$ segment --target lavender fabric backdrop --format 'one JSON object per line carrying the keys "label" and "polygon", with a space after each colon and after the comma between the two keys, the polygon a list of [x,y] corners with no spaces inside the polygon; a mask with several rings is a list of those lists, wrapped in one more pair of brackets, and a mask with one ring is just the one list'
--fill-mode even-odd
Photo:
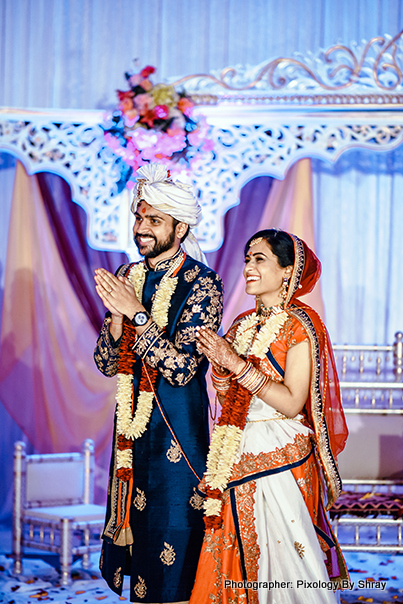
{"label": "lavender fabric backdrop", "polygon": [[85,211],[79,206],[71,201],[71,191],[69,185],[59,176],[49,173],[39,173],[38,181],[54,236],[64,267],[71,283],[89,319],[95,330],[99,331],[104,315],[105,309],[95,290],[93,277],[95,268],[103,267],[112,272],[116,270],[118,266],[129,261],[125,253],[102,251],[92,249],[88,244],[86,238],[86,225],[87,219]]}

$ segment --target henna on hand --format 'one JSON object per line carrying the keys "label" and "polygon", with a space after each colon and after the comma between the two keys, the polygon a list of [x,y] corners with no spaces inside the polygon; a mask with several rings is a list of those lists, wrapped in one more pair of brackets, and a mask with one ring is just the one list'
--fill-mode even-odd
{"label": "henna on hand", "polygon": [[199,349],[215,367],[223,368],[230,372],[238,373],[245,363],[243,359],[239,357],[230,344],[225,339],[220,337],[213,331],[205,327],[201,327],[197,332],[198,345]]}

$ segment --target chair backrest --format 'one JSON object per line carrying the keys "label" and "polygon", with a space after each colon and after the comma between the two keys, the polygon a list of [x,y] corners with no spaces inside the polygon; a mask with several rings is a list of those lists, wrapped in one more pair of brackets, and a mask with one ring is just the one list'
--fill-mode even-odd
{"label": "chair backrest", "polygon": [[72,505],[93,502],[93,485],[94,445],[92,440],[88,439],[84,442],[82,452],[69,453],[25,455],[25,443],[19,442],[15,443],[14,462],[14,475],[15,493],[21,497],[21,508],[26,509],[37,507],[46,507],[62,505]]}
{"label": "chair backrest", "polygon": [[377,346],[363,345],[335,345],[334,349],[340,383],[343,404],[349,430],[349,435],[345,449],[339,456],[339,468],[343,479],[375,480],[380,479],[403,479],[403,333],[396,332],[394,344]]}

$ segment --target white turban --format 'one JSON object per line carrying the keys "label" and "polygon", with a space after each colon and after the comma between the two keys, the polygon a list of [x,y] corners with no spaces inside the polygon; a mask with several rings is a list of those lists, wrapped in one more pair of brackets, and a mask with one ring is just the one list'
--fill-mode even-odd
{"label": "white turban", "polygon": [[[137,170],[137,185],[136,194],[131,207],[134,214],[136,212],[139,201],[143,200],[156,209],[171,216],[180,222],[188,224],[190,228],[195,227],[201,220],[201,208],[192,191],[192,187],[181,182],[171,180],[168,170],[164,165],[153,163],[148,163]],[[205,262],[205,258],[193,233],[189,232],[188,236],[182,244],[183,249],[191,256],[197,260]]]}

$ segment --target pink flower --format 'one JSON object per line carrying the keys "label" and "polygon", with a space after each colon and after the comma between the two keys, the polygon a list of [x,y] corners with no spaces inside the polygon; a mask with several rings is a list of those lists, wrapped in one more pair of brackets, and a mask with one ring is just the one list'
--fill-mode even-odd
{"label": "pink flower", "polygon": [[141,150],[142,158],[148,160],[161,159],[161,156],[170,157],[175,151],[180,151],[185,147],[186,143],[185,135],[183,134],[172,137],[164,133],[153,130],[151,131],[139,128],[132,133],[132,140],[134,145]]}
{"label": "pink flower", "polygon": [[133,74],[129,77],[128,81],[129,85],[133,88],[141,83],[142,79],[141,75],[139,74]]}
{"label": "pink flower", "polygon": [[149,91],[153,88],[153,85],[149,79],[145,79],[141,81],[140,85],[144,90]]}
{"label": "pink flower", "polygon": [[108,132],[107,131],[104,135],[105,140],[107,144],[111,149],[115,150],[120,147],[120,143],[117,137],[116,137],[112,135]]}
{"label": "pink flower", "polygon": [[159,139],[157,147],[158,147],[158,152],[163,154],[169,157],[176,151],[181,151],[185,147],[186,143],[186,139],[184,133],[173,136],[169,136],[164,133],[162,137]]}
{"label": "pink flower", "polygon": [[157,105],[154,109],[155,114],[156,118],[161,119],[165,119],[168,117],[169,113],[169,107],[165,105]]}
{"label": "pink flower", "polygon": [[188,139],[190,144],[195,147],[197,148],[202,144],[204,139],[200,130],[196,129],[188,134]]}
{"label": "pink flower", "polygon": [[144,163],[142,159],[140,151],[133,142],[134,141],[130,140],[129,141],[126,148],[123,148],[123,152],[120,154],[125,162],[129,165],[135,170]]}
{"label": "pink flower", "polygon": [[[131,135],[131,139],[134,146],[142,152],[149,148],[152,148],[156,146],[158,142],[158,137],[161,133],[154,131],[149,131],[143,128],[137,128]],[[143,153],[143,157],[147,159]]]}
{"label": "pink flower", "polygon": [[121,113],[125,113],[133,109],[133,100],[130,98],[124,98],[120,101],[119,106],[119,110],[123,112]]}
{"label": "pink flower", "polygon": [[148,110],[153,108],[154,106],[154,102],[152,96],[147,93],[143,93],[145,94],[140,94],[134,97],[133,102],[135,107],[141,115],[145,114]]}
{"label": "pink flower", "polygon": [[133,127],[135,123],[139,120],[139,115],[137,110],[136,109],[132,109],[126,112],[125,111],[124,120],[125,126],[129,128]]}
{"label": "pink flower", "polygon": [[167,134],[172,137],[178,135],[183,134],[183,128],[178,127],[174,127],[174,128],[171,127],[167,129]]}

